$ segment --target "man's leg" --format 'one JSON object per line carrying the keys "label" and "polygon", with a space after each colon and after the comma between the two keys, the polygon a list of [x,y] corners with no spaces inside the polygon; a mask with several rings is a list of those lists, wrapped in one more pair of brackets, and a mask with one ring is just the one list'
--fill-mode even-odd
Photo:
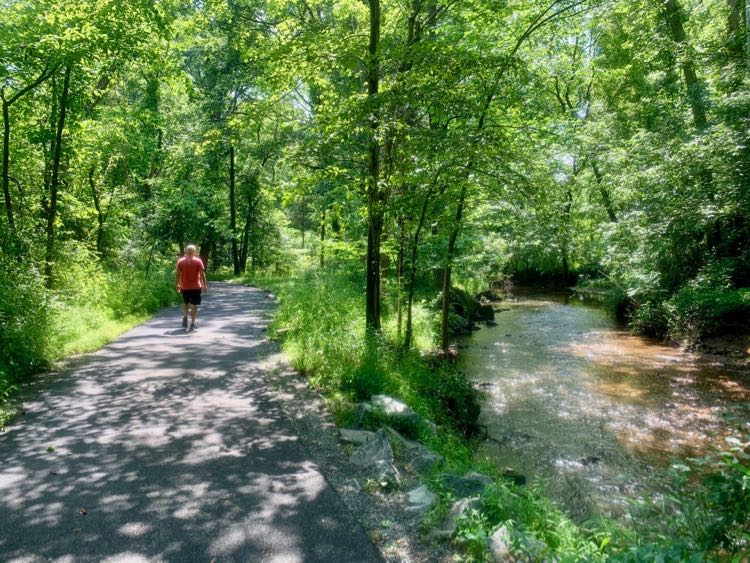
{"label": "man's leg", "polygon": [[183,303],[183,314],[182,325],[183,327],[187,327],[188,306],[188,303],[184,302]]}
{"label": "man's leg", "polygon": [[190,305],[191,321],[191,328],[194,328],[196,320],[197,314],[197,305],[193,304]]}

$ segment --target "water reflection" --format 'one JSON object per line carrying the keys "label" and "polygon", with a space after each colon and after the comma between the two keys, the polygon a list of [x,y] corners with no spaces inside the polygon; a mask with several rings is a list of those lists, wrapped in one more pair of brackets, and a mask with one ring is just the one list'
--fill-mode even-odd
{"label": "water reflection", "polygon": [[618,515],[624,506],[623,496],[633,496],[657,488],[671,460],[705,453],[711,445],[720,443],[726,430],[721,414],[741,411],[750,399],[750,383],[746,372],[715,365],[698,357],[647,339],[633,336],[614,323],[603,309],[558,295],[528,295],[503,303],[504,311],[495,315],[498,326],[479,331],[465,341],[460,366],[487,392],[481,422],[488,426],[489,438],[479,453],[532,477],[546,478],[550,494],[579,519],[595,513]]}

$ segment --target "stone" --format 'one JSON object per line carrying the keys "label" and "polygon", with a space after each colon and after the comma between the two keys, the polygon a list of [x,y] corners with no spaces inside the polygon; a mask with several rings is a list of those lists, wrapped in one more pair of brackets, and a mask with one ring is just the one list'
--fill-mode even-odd
{"label": "stone", "polygon": [[425,511],[435,504],[438,499],[437,495],[431,491],[429,489],[425,484],[408,492],[407,496],[409,504],[408,510],[417,511]]}
{"label": "stone", "polygon": [[410,470],[416,473],[422,474],[431,472],[435,467],[442,464],[445,460],[443,456],[430,451],[426,448],[417,448],[416,453],[409,462],[407,466]]}
{"label": "stone", "polygon": [[518,534],[517,539],[520,550],[524,552],[531,561],[542,561],[547,559],[547,555],[549,548],[546,543],[531,536],[523,534]]}
{"label": "stone", "polygon": [[384,485],[392,487],[399,487],[401,484],[401,477],[398,470],[393,463],[383,460],[375,461],[373,474],[375,478],[382,487]]}
{"label": "stone", "polygon": [[371,404],[375,407],[383,411],[388,417],[401,417],[412,420],[416,425],[421,421],[420,417],[406,404],[392,397],[385,395],[373,395],[371,398]]}
{"label": "stone", "polygon": [[393,463],[394,459],[393,451],[390,444],[386,430],[381,428],[366,442],[354,451],[350,457],[350,461],[354,464],[363,467],[373,466],[380,462]]}
{"label": "stone", "polygon": [[423,445],[417,442],[407,439],[394,429],[389,427],[385,427],[393,444],[399,444],[402,449],[399,459],[405,462],[408,469],[415,473],[428,473],[434,466],[444,462],[444,457],[433,452]]}
{"label": "stone", "polygon": [[388,433],[389,437],[393,444],[398,444],[406,450],[410,450],[421,447],[419,443],[408,439],[403,436],[396,430],[388,426],[384,427]]}
{"label": "stone", "polygon": [[480,502],[478,498],[466,498],[454,502],[447,516],[433,533],[433,536],[446,539],[452,537],[456,530],[458,525],[458,519],[466,511],[479,508]]}
{"label": "stone", "polygon": [[504,477],[508,479],[516,485],[520,486],[522,485],[526,485],[527,481],[526,477],[510,467],[504,468],[502,473]]}
{"label": "stone", "polygon": [[370,440],[374,436],[374,432],[364,430],[348,429],[340,429],[340,436],[343,441],[358,444],[363,444]]}
{"label": "stone", "polygon": [[463,498],[481,495],[484,491],[493,481],[491,477],[474,472],[468,472],[463,477],[451,474],[443,474],[439,476],[439,479],[444,486],[453,493],[456,498]]}
{"label": "stone", "polygon": [[488,540],[488,545],[493,561],[499,563],[509,561],[511,557],[512,543],[511,533],[506,526],[502,526],[496,530],[495,530]]}

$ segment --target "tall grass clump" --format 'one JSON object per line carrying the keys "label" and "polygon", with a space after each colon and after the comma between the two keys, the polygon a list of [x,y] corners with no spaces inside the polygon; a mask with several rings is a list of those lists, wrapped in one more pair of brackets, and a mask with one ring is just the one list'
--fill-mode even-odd
{"label": "tall grass clump", "polygon": [[53,339],[49,319],[50,315],[49,300],[41,275],[35,269],[26,267],[21,263],[10,261],[0,261],[0,287],[3,297],[0,301],[0,403],[7,399],[15,388],[30,374],[46,369],[53,354]]}
{"label": "tall grass clump", "polygon": [[750,556],[750,423],[737,419],[734,435],[727,438],[706,456],[687,460],[672,467],[672,479],[664,492],[634,502],[632,510],[634,526],[629,535],[622,538],[619,543],[625,546],[617,560],[632,562],[649,561],[747,561]]}
{"label": "tall grass clump", "polygon": [[337,276],[309,272],[294,280],[278,278],[254,278],[253,283],[274,290],[277,294],[281,303],[271,327],[272,332],[284,337],[286,351],[290,354],[293,366],[299,372],[309,377],[313,384],[329,391],[336,390],[359,367],[361,358],[365,351],[364,322],[361,292],[356,286]]}
{"label": "tall grass clump", "polygon": [[[311,384],[326,392],[332,402],[340,423],[354,424],[356,403],[368,400],[375,394],[389,394],[404,401],[421,416],[443,426],[446,432],[441,442],[455,444],[448,434],[470,435],[476,430],[472,425],[478,414],[478,405],[473,387],[454,367],[441,361],[431,361],[426,349],[404,350],[390,321],[385,319],[386,330],[380,335],[367,335],[365,331],[363,283],[355,276],[340,272],[325,272],[306,271],[294,280],[253,277],[252,283],[271,289],[279,295],[280,304],[270,331],[281,337],[294,369],[308,377]],[[431,334],[435,316],[419,306],[415,312],[417,342],[429,344],[435,340]],[[455,457],[456,447],[445,447]]]}
{"label": "tall grass clump", "polygon": [[96,349],[138,323],[160,308],[175,302],[176,297],[171,266],[163,265],[159,268],[152,268],[148,277],[144,269],[135,264],[126,268],[104,268],[91,253],[84,249],[78,249],[67,254],[65,268],[60,269],[55,279],[55,288],[51,293],[53,337],[58,351],[54,359],[77,353],[84,353]]}
{"label": "tall grass clump", "polygon": [[459,519],[455,542],[466,551],[472,561],[494,561],[488,550],[488,538],[500,527],[504,528],[512,557],[508,560],[523,561],[604,561],[608,559],[610,534],[601,528],[580,526],[576,524],[546,497],[542,485],[521,488],[499,478],[483,492],[475,508],[464,513]]}
{"label": "tall grass clump", "polygon": [[58,263],[52,289],[47,289],[44,277],[30,261],[22,261],[0,256],[0,288],[4,297],[0,302],[0,426],[6,421],[12,410],[10,406],[20,388],[37,374],[51,368],[54,363],[72,354],[93,351],[141,321],[161,307],[176,302],[171,265],[164,264],[160,271],[153,269],[149,277],[137,263],[127,268],[105,267],[94,254],[82,247],[70,247]]}

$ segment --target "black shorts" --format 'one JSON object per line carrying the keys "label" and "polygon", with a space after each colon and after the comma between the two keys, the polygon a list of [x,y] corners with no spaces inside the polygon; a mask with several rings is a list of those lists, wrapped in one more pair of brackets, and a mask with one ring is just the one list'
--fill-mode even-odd
{"label": "black shorts", "polygon": [[201,305],[201,289],[192,289],[190,290],[181,290],[184,304]]}

